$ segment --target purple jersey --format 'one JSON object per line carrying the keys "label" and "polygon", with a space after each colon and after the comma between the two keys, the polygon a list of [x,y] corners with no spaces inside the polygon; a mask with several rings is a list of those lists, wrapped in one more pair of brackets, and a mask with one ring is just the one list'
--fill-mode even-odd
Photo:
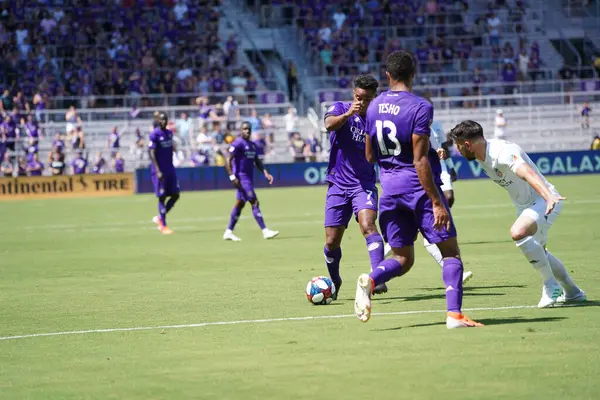
{"label": "purple jersey", "polygon": [[[340,128],[336,131],[330,131],[330,138],[331,147],[327,173],[327,182],[332,183],[343,189],[354,189],[358,187],[374,187],[376,182],[376,177],[374,167],[366,160],[365,153],[365,141],[366,137],[365,120],[357,114],[349,118],[347,122]],[[328,108],[325,117],[342,115],[349,110],[351,103],[337,102]]]}
{"label": "purple jersey", "polygon": [[[401,91],[397,92],[388,90],[384,92],[371,102],[367,112],[367,131],[380,168],[380,177],[383,190],[386,195],[393,195],[410,193],[422,190],[422,186],[418,178],[414,164],[414,159],[412,139],[413,134],[429,136],[433,117],[433,106],[424,99],[408,92]],[[435,150],[430,147],[428,156],[435,182],[440,185],[441,164]]]}
{"label": "purple jersey", "polygon": [[109,135],[109,141],[110,147],[114,149],[118,149],[120,146],[120,134],[117,132],[111,132]]}
{"label": "purple jersey", "polygon": [[35,138],[35,139],[39,138],[39,131],[38,127],[36,123],[28,122],[25,125],[27,132],[29,136]]}
{"label": "purple jersey", "polygon": [[41,176],[44,166],[41,162],[33,160],[31,160],[28,164],[28,166],[30,170],[29,174],[31,175],[29,176]]}
{"label": "purple jersey", "polygon": [[106,163],[104,159],[105,158],[100,158],[100,160],[97,160],[93,167],[93,173],[96,174],[100,174],[104,173],[104,167]]}
{"label": "purple jersey", "polygon": [[229,152],[233,158],[233,172],[240,180],[243,179],[252,182],[253,180],[253,174],[255,162],[257,155],[257,146],[253,141],[244,139],[240,136],[234,140],[229,148]]}
{"label": "purple jersey", "polygon": [[[163,129],[156,127],[149,136],[149,149],[155,149],[155,155],[158,166],[162,174],[175,173],[175,168],[173,164],[173,133],[168,129]],[[152,162],[151,167],[151,172],[156,175],[154,164]]]}
{"label": "purple jersey", "polygon": [[87,160],[82,157],[78,157],[73,160],[71,164],[74,170],[74,174],[85,174],[87,166]]}
{"label": "purple jersey", "polygon": [[125,163],[124,159],[116,159],[115,162],[115,172],[117,173],[121,173],[125,172]]}

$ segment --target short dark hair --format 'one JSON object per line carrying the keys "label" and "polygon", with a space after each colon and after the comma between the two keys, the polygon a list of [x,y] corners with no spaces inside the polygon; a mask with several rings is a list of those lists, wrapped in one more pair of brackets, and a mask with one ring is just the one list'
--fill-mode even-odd
{"label": "short dark hair", "polygon": [[485,137],[484,136],[482,126],[478,123],[474,121],[470,120],[466,120],[461,122],[457,125],[449,132],[448,137],[450,140],[455,141],[460,140],[458,141],[471,140]]}
{"label": "short dark hair", "polygon": [[402,50],[398,51],[395,51],[389,54],[386,61],[386,70],[394,81],[408,83],[415,73],[416,65],[413,56],[408,52]]}
{"label": "short dark hair", "polygon": [[354,80],[353,85],[354,83],[354,88],[358,88],[366,90],[370,90],[376,92],[379,84],[376,78],[371,75],[366,74],[362,74],[357,76]]}
{"label": "short dark hair", "polygon": [[252,131],[252,124],[248,121],[243,121],[240,126],[240,128],[241,130],[244,125],[249,125],[247,126],[251,129],[249,130]]}

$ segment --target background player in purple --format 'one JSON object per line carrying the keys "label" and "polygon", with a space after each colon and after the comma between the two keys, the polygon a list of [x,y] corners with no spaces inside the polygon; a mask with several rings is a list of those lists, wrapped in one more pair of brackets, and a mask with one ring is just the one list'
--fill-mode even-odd
{"label": "background player in purple", "polygon": [[180,191],[173,162],[174,143],[173,142],[173,133],[167,128],[168,118],[165,113],[160,112],[156,118],[158,125],[151,133],[149,137],[149,156],[152,163],[150,167],[152,180],[158,200],[158,207],[159,215],[153,218],[153,222],[157,224],[162,234],[171,234],[174,232],[167,226],[166,215],[173,207],[180,197]]}
{"label": "background player in purple", "polygon": [[[353,103],[336,102],[327,109],[324,122],[325,127],[330,134],[331,147],[326,179],[329,184],[326,197],[324,226],[326,239],[324,254],[329,274],[336,287],[336,298],[339,292],[342,281],[340,274],[340,261],[342,257],[341,243],[344,233],[354,213],[361,231],[366,240],[372,268],[376,268],[384,259],[384,249],[383,240],[376,227],[378,196],[375,169],[365,158],[365,117],[368,106],[377,94],[378,81],[370,75],[360,75],[354,79]],[[378,293],[388,291],[383,281],[376,289]]]}
{"label": "background player in purple", "polygon": [[263,234],[263,239],[270,239],[277,236],[279,232],[268,229],[265,224],[259,207],[259,203],[253,187],[253,180],[254,166],[262,171],[269,184],[273,184],[273,177],[268,173],[259,157],[257,155],[257,147],[255,143],[250,140],[251,134],[251,126],[249,122],[243,122],[241,126],[241,135],[233,141],[229,149],[225,167],[232,183],[237,189],[236,202],[231,212],[229,224],[223,235],[224,240],[240,241],[241,239],[233,234],[233,230],[241,214],[246,202],[251,202],[253,215]]}
{"label": "background player in purple", "polygon": [[463,266],[460,256],[455,229],[445,197],[441,194],[440,161],[436,151],[430,148],[430,129],[433,119],[433,106],[426,100],[410,93],[416,70],[415,62],[411,54],[403,51],[391,52],[386,61],[386,72],[391,89],[382,93],[370,105],[367,112],[367,131],[369,136],[365,148],[366,158],[380,166],[380,176],[383,192],[380,203],[380,226],[385,240],[391,245],[393,257],[381,262],[370,274],[363,274],[358,278],[355,303],[355,311],[359,319],[364,322],[369,321],[371,310],[371,296],[374,286],[406,273],[414,264],[414,242],[419,231],[431,244],[436,244],[444,257],[443,278],[446,289],[447,315],[446,322],[447,328],[471,327],[482,326],[462,314],[462,280]]}

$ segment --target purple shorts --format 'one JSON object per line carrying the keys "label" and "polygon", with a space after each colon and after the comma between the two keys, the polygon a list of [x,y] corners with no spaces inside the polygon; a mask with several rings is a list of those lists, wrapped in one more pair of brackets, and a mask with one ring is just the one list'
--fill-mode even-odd
{"label": "purple shorts", "polygon": [[256,194],[253,187],[253,183],[250,181],[241,179],[240,182],[241,188],[237,190],[236,199],[246,202],[250,201],[251,202],[257,199]]}
{"label": "purple shorts", "polygon": [[[413,245],[420,231],[427,240],[433,244],[443,242],[457,235],[456,229],[451,216],[451,227],[449,231],[444,228],[440,231],[435,231],[433,227],[434,221],[433,211],[431,202],[424,190],[420,190],[416,192],[398,195],[382,196],[380,204],[379,224],[384,240],[393,247],[399,248]],[[441,198],[448,212],[450,212],[444,195],[442,193]]]}
{"label": "purple shorts", "polygon": [[325,217],[324,226],[328,227],[343,226],[347,227],[353,213],[357,219],[359,211],[366,209],[374,210],[376,213],[378,209],[378,192],[376,187],[368,189],[361,187],[348,190],[339,188],[337,185],[330,183],[326,196],[325,211]]}
{"label": "purple shorts", "polygon": [[179,194],[180,190],[176,175],[174,174],[167,174],[163,175],[163,181],[159,181],[155,174],[152,174],[151,176],[155,191],[156,197],[169,196]]}

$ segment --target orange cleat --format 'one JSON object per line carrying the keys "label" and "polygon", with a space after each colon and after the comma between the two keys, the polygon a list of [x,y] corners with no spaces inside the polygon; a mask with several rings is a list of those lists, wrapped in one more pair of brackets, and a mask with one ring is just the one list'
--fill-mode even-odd
{"label": "orange cleat", "polygon": [[162,222],[159,216],[155,216],[154,218],[153,216],[152,222],[157,225],[157,229],[160,230],[163,228]]}
{"label": "orange cleat", "polygon": [[469,318],[463,314],[455,312],[448,312],[447,317],[446,324],[448,329],[462,328],[475,327],[483,327],[484,324],[474,321]]}
{"label": "orange cleat", "polygon": [[168,227],[167,226],[163,226],[159,228],[161,229],[160,230],[161,234],[165,235],[169,235],[174,234],[174,231]]}

